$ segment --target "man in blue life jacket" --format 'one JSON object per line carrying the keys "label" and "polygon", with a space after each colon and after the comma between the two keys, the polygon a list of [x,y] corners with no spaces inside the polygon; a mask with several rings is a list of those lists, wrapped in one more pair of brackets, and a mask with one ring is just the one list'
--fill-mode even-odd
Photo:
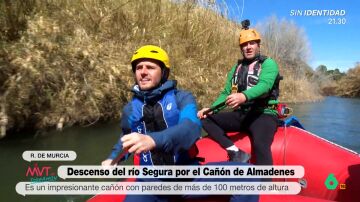
{"label": "man in blue life jacket", "polygon": [[196,116],[196,102],[193,95],[189,92],[176,89],[176,81],[168,79],[170,68],[169,58],[166,52],[159,47],[151,45],[146,45],[137,50],[134,54],[131,60],[132,69],[134,73],[136,84],[131,91],[134,93],[133,99],[124,107],[122,115],[121,126],[124,135],[114,147],[108,159],[102,162],[102,165],[109,165],[122,149],[127,149],[129,153],[134,153],[140,155],[140,165],[167,165],[182,164],[180,165],[192,164],[193,159],[189,158],[188,151],[190,148],[200,136],[201,128],[200,122]]}
{"label": "man in blue life jacket", "polygon": [[[113,149],[109,157],[101,163],[104,166],[109,166],[123,149],[138,156],[140,165],[197,165],[198,163],[194,157],[188,154],[190,149],[200,137],[201,131],[201,124],[197,116],[197,109],[196,102],[193,95],[189,92],[176,89],[176,80],[168,80],[170,69],[170,64],[168,54],[158,46],[146,45],[135,51],[131,60],[132,69],[134,73],[136,83],[131,91],[135,94],[131,101],[124,107],[121,122],[122,134],[120,139]],[[175,198],[163,195],[127,195],[125,201],[167,201]],[[240,196],[236,195],[231,197],[231,201],[257,201],[259,196],[253,195],[244,195]],[[155,181],[161,183],[162,179],[136,179],[139,181]],[[197,198],[200,196],[176,196],[184,198]],[[209,179],[194,179],[194,181],[209,181]],[[236,181],[245,181],[237,179]]]}

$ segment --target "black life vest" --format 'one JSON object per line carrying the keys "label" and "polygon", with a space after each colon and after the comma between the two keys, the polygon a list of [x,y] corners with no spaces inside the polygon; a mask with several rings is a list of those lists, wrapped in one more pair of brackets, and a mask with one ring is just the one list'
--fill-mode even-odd
{"label": "black life vest", "polygon": [[[237,87],[237,92],[241,92],[251,88],[258,83],[261,70],[261,65],[268,57],[261,55],[257,57],[257,58],[250,62],[243,60],[239,60],[236,68],[232,78],[232,85]],[[257,98],[250,103],[249,101],[247,104],[255,104],[263,107],[268,105],[268,100],[277,100],[279,96],[279,84],[283,77],[278,74],[271,90],[268,92]]]}
{"label": "black life vest", "polygon": [[[132,123],[132,132],[144,133],[151,132],[156,132],[161,131],[178,124],[179,115],[179,111],[176,100],[175,90],[170,90],[159,100],[152,102],[145,102],[141,99],[135,98],[132,101],[133,110],[132,119],[135,120],[140,120]],[[175,165],[175,159],[177,154],[167,153],[155,149],[151,151],[140,153],[140,165]]]}

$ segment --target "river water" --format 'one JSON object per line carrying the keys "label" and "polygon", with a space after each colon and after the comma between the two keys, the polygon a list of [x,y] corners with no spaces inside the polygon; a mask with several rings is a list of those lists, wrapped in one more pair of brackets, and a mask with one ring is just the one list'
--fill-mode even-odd
{"label": "river water", "polygon": [[[120,133],[120,128],[118,123],[106,123],[84,128],[80,127],[76,127],[66,128],[62,131],[52,131],[42,134],[33,135],[25,134],[19,134],[14,138],[10,138],[0,141],[1,177],[1,201],[62,201],[66,202],[75,201],[85,201],[90,196],[21,196],[15,192],[15,185],[21,181],[30,181],[31,176],[26,176],[26,172],[29,167],[34,168],[35,162],[27,162],[22,159],[22,153],[27,150],[72,150],[77,153],[77,157],[75,161],[59,162],[49,162],[51,161],[36,162],[38,167],[51,167],[51,172],[56,174],[57,167],[61,165],[97,165],[107,157],[113,145],[117,140]],[[311,132],[352,150],[360,153],[360,99],[353,99],[333,97],[327,97],[324,101],[315,103],[296,104],[290,105],[294,110],[294,114],[301,122],[305,128]]]}
{"label": "river water", "polygon": [[324,101],[321,102],[290,105],[294,110],[294,115],[298,118],[305,128],[307,130],[315,134],[340,145],[360,153],[360,99],[343,98],[333,97],[326,97]]}

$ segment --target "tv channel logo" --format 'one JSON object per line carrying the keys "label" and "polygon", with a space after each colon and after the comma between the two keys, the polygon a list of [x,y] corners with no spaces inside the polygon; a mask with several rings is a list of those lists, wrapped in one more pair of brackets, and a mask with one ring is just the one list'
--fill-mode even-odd
{"label": "tv channel logo", "polygon": [[[330,173],[326,179],[324,185],[325,183],[326,188],[329,190],[335,190],[339,184],[339,183],[334,174],[332,173]],[[340,184],[339,188],[342,190],[346,189],[346,184]]]}

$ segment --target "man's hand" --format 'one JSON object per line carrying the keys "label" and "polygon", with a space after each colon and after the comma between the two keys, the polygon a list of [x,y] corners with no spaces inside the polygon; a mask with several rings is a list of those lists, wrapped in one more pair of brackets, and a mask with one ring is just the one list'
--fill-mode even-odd
{"label": "man's hand", "polygon": [[121,139],[123,148],[129,148],[128,151],[129,153],[133,153],[134,151],[137,155],[138,154],[142,152],[146,152],[153,149],[156,145],[155,142],[150,136],[134,132],[127,135],[124,135]]}
{"label": "man's hand", "polygon": [[[202,109],[199,111],[198,110],[197,117],[200,119],[205,119],[207,116],[208,115],[203,113],[207,110],[211,108],[204,108]],[[213,113],[213,112],[212,111],[207,114],[211,114]]]}
{"label": "man's hand", "polygon": [[246,102],[246,98],[244,94],[242,93],[234,93],[230,95],[226,98],[226,105],[232,107],[230,108],[235,109],[237,108],[242,104]]}
{"label": "man's hand", "polygon": [[102,161],[101,165],[105,167],[110,166],[111,166],[112,159],[107,159],[103,161]]}

